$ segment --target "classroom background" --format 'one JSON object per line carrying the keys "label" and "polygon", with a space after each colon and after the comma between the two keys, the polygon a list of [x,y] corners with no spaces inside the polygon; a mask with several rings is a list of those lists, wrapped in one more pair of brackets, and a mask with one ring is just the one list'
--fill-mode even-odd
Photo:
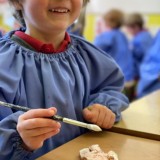
{"label": "classroom background", "polygon": [[158,0],[91,0],[87,8],[86,26],[85,29],[85,36],[89,41],[93,41],[93,40],[95,36],[95,25],[97,20],[102,14],[108,10],[113,9],[111,8],[119,9],[126,13],[127,14],[134,12],[138,12],[142,14],[145,20],[146,24],[146,28],[154,35],[155,35],[160,27],[160,1]]}
{"label": "classroom background", "polygon": [[[126,14],[134,12],[138,12],[142,14],[144,17],[146,24],[147,29],[154,35],[155,35],[158,30],[160,26],[160,0],[90,0],[90,2],[87,7],[86,18],[86,23],[84,33],[85,38],[91,42],[93,42],[93,41],[95,37],[95,33],[96,23],[99,18],[105,12],[113,8],[119,9],[125,12]],[[17,24],[14,23],[14,20],[11,15],[11,11],[7,2],[7,0],[0,0],[0,28],[6,31],[8,31],[17,25]]]}

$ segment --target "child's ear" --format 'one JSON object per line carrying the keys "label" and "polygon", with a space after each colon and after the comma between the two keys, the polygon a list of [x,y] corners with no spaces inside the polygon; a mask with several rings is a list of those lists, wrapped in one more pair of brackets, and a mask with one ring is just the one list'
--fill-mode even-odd
{"label": "child's ear", "polygon": [[23,9],[22,4],[18,1],[14,1],[12,2],[14,7],[15,7],[16,10],[22,10]]}

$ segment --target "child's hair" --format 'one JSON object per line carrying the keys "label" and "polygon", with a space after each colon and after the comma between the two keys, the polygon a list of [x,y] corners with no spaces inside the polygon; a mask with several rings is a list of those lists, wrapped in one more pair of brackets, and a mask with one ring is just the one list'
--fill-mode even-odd
{"label": "child's hair", "polygon": [[133,27],[137,26],[141,29],[142,29],[144,25],[144,21],[142,15],[138,13],[131,13],[133,14],[129,14],[126,18],[125,23],[125,25],[129,27]]}
{"label": "child's hair", "polygon": [[[20,26],[26,27],[25,20],[24,21],[22,10],[18,10],[14,8],[14,4],[17,3],[18,3],[23,0],[8,0],[9,3],[12,7],[13,5],[13,15],[17,21],[22,25]],[[84,5],[83,3],[84,7],[90,0],[83,0]]]}
{"label": "child's hair", "polygon": [[26,27],[25,20],[24,21],[22,10],[17,10],[14,6],[14,4],[18,3],[22,0],[8,0],[9,4],[12,6],[13,10],[13,15],[15,19],[19,22],[21,26]]}
{"label": "child's hair", "polygon": [[104,17],[103,17],[106,24],[107,25],[111,27],[111,28],[118,29],[119,28],[123,25],[124,21],[124,16],[123,12],[117,9],[113,9],[111,10],[104,15]]}

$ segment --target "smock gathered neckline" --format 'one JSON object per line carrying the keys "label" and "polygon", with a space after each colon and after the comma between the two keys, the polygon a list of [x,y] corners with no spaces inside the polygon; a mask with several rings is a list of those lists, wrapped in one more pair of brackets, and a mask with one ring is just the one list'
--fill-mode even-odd
{"label": "smock gathered neckline", "polygon": [[69,44],[68,45],[68,46],[65,51],[57,53],[58,54],[50,54],[34,51],[23,46],[19,44],[13,40],[11,38],[12,35],[17,31],[19,30],[14,30],[16,31],[11,31],[6,34],[2,39],[3,39],[4,43],[15,46],[17,46],[17,50],[16,51],[18,55],[19,51],[22,51],[22,54],[24,50],[24,54],[31,55],[33,55],[37,57],[38,58],[46,58],[51,60],[52,59],[56,59],[65,58],[72,55],[73,54],[78,53],[76,48],[74,47],[77,46],[78,42],[74,39],[73,35],[70,35],[71,39],[71,43]]}

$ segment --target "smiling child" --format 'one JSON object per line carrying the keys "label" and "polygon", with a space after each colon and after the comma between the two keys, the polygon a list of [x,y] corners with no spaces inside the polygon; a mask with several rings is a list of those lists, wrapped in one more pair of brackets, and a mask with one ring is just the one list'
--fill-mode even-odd
{"label": "smiling child", "polygon": [[124,82],[124,78],[119,68],[112,58],[101,51],[83,39],[68,34],[66,30],[78,17],[83,6],[83,0],[8,0],[15,11],[14,15],[24,27],[18,30],[10,32],[0,39],[0,100],[6,102],[26,106],[32,109],[26,113],[6,108],[2,106],[0,108],[0,160],[33,160],[59,146],[86,132],[83,128],[72,126],[73,125],[62,124],[47,118],[56,114],[66,117],[81,121],[85,121],[96,124],[105,129],[111,128],[115,122],[119,121],[121,117],[121,112],[128,107],[128,100],[121,92]]}

